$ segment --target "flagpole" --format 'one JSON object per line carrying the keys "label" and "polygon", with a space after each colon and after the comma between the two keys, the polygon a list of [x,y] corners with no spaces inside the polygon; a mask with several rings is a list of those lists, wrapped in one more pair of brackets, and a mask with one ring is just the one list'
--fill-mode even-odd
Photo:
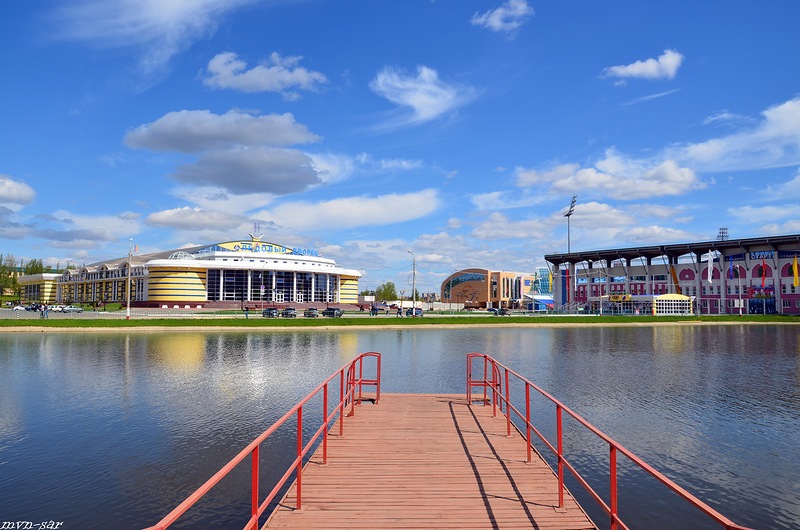
{"label": "flagpole", "polygon": [[130,238],[129,243],[128,266],[128,272],[126,290],[126,320],[130,320],[130,307],[131,299],[130,295],[131,287],[131,265],[133,245],[132,244],[132,238]]}

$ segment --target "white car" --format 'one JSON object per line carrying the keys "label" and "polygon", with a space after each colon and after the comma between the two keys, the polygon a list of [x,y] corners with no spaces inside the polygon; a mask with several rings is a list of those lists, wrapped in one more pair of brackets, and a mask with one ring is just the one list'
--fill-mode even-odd
{"label": "white car", "polygon": [[17,311],[25,311],[26,309],[25,307],[21,305],[17,305],[12,308],[12,310]]}

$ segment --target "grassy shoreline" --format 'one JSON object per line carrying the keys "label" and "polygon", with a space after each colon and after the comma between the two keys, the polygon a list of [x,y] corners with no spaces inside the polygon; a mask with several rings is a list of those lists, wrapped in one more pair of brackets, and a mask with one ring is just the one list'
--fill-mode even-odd
{"label": "grassy shoreline", "polygon": [[474,326],[489,327],[493,326],[504,327],[589,326],[597,325],[608,326],[694,325],[780,324],[784,325],[800,325],[800,317],[777,315],[758,315],[730,316],[719,316],[663,317],[641,316],[522,316],[518,317],[462,316],[407,318],[376,317],[372,318],[307,319],[217,318],[212,319],[192,318],[137,318],[129,320],[119,319],[64,318],[46,320],[32,319],[25,320],[9,319],[0,319],[0,332],[90,331],[211,330],[242,330],[315,329],[326,330],[344,328],[378,328],[395,329],[427,327],[457,327]]}

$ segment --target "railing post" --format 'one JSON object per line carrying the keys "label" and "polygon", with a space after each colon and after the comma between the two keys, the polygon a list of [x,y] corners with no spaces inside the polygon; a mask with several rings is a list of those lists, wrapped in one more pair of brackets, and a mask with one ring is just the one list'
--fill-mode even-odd
{"label": "railing post", "polygon": [[507,437],[511,437],[511,423],[510,414],[511,410],[510,405],[509,375],[509,370],[506,366],[505,371],[505,413],[507,421]]}
{"label": "railing post", "polygon": [[527,450],[527,463],[532,463],[532,452],[531,429],[531,422],[530,399],[530,386],[526,379],[525,384],[526,415],[526,428]]}
{"label": "railing post", "polygon": [[323,393],[323,419],[324,423],[323,432],[323,439],[322,443],[323,447],[323,465],[327,465],[327,454],[328,432],[328,383],[325,383]]}
{"label": "railing post", "polygon": [[345,386],[344,369],[340,373],[340,393],[339,406],[340,410],[339,417],[339,437],[343,436],[343,422],[345,411],[344,396]]}
{"label": "railing post", "polygon": [[493,419],[497,414],[498,388],[499,384],[498,371],[495,361],[493,360],[491,365],[492,375],[492,381],[491,379],[492,387]]}
{"label": "railing post", "polygon": [[487,377],[488,359],[484,355],[483,370],[483,403],[485,407],[487,398],[487,386],[488,382]]}
{"label": "railing post", "polygon": [[358,380],[359,380],[358,403],[360,404],[363,399],[362,390],[363,392],[363,357],[359,357],[359,376]]}
{"label": "railing post", "polygon": [[296,476],[296,509],[299,510],[302,508],[302,470],[303,466],[302,457],[303,448],[302,427],[303,408],[301,405],[298,409],[297,418],[297,456],[298,458]]}
{"label": "railing post", "polygon": [[259,445],[256,445],[251,454],[251,517],[255,518],[255,521],[252,527],[252,530],[256,530],[258,526],[259,493],[258,489],[259,485]]}
{"label": "railing post", "polygon": [[610,476],[610,508],[611,530],[617,530],[618,528],[617,520],[618,512],[617,483],[617,448],[612,444],[610,444],[610,462],[609,466]]}
{"label": "railing post", "polygon": [[563,442],[562,417],[562,407],[557,403],[556,410],[557,436],[557,441],[558,477],[558,496],[559,508],[564,508],[564,487]]}

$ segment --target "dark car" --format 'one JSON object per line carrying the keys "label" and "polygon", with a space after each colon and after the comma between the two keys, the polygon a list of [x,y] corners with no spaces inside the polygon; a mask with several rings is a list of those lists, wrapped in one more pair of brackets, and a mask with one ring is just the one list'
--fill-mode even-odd
{"label": "dark car", "polygon": [[327,308],[322,311],[322,315],[326,317],[339,318],[341,318],[343,314],[343,311],[339,308]]}
{"label": "dark car", "polygon": [[510,310],[506,308],[489,308],[488,311],[496,316],[510,316],[511,314]]}
{"label": "dark car", "polygon": [[279,316],[279,312],[277,308],[267,308],[262,311],[262,316],[265,317],[271,318],[275,318]]}
{"label": "dark car", "polygon": [[306,308],[303,313],[304,317],[315,318],[315,317],[319,317],[319,312],[317,308]]}
{"label": "dark car", "polygon": [[423,312],[422,308],[408,308],[405,313],[407,317],[421,317],[423,316]]}
{"label": "dark car", "polygon": [[295,308],[291,307],[287,307],[281,312],[281,316],[285,318],[292,318],[297,316],[297,312]]}

